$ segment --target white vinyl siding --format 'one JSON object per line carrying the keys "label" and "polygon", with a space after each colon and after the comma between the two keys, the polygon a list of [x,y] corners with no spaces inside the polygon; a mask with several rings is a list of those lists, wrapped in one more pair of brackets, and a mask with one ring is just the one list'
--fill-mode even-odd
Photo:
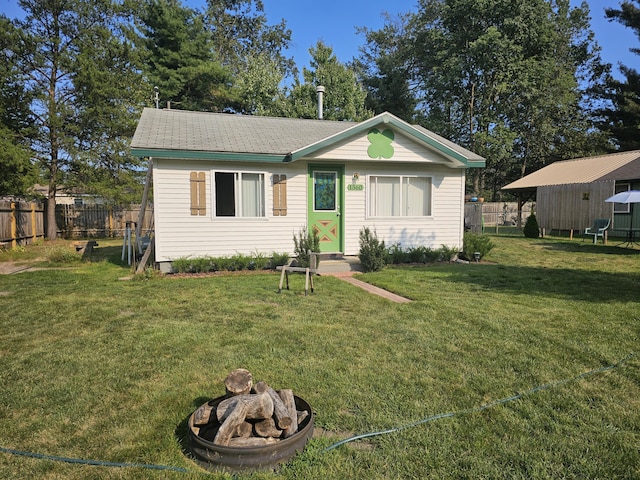
{"label": "white vinyl siding", "polygon": [[[436,249],[444,245],[451,247],[461,247],[463,234],[464,170],[451,169],[441,165],[392,165],[388,164],[382,165],[372,162],[346,163],[345,174],[345,182],[347,186],[354,181],[354,174],[358,173],[358,182],[364,189],[346,189],[345,194],[344,224],[345,236],[345,255],[357,255],[359,250],[359,232],[365,226],[376,232],[379,239],[384,240],[388,246],[398,244],[404,247],[424,246]],[[369,204],[370,196],[368,179],[373,176],[384,177],[396,177],[401,176],[409,178],[426,177],[430,179],[431,187],[431,211],[429,216],[397,216],[373,217],[369,215],[371,208]]]}
{"label": "white vinyl siding", "polygon": [[452,167],[456,167],[456,163],[451,160],[446,158],[440,153],[434,149],[418,144],[410,138],[400,132],[396,131],[394,139],[391,144],[394,151],[391,159],[373,159],[368,156],[367,152],[368,148],[371,144],[368,139],[366,133],[359,136],[344,140],[328,148],[317,151],[311,156],[314,160],[341,161],[347,162],[352,161],[374,161],[382,164],[393,163],[407,163],[440,164]]}
{"label": "white vinyl siding", "polygon": [[[294,253],[293,235],[297,234],[306,221],[307,179],[307,165],[301,162],[284,168],[277,164],[275,172],[283,178],[286,174],[287,203],[286,215],[276,217],[273,213],[273,196],[269,186],[264,193],[264,202],[265,215],[261,217],[216,217],[212,207],[214,203],[212,183],[215,171],[230,171],[228,163],[193,161],[182,159],[154,159],[153,173],[156,258],[157,262],[167,262],[181,257],[230,256],[237,254],[254,255],[258,252],[270,256],[273,252],[284,253]],[[190,211],[190,197],[189,180],[191,171],[206,171],[206,196],[207,214],[203,216],[191,216]],[[233,172],[256,173],[256,164],[234,164]],[[271,185],[273,175],[264,171],[265,187]]]}
{"label": "white vinyl siding", "polygon": [[[256,171],[256,165],[251,163],[229,165],[225,162],[192,161],[181,159],[154,159],[153,175],[156,246],[156,261],[167,262],[182,257],[229,256],[241,253],[247,255],[281,253],[294,253],[293,236],[299,234],[302,227],[307,226],[308,176],[308,162],[303,160],[287,165],[271,165],[262,172]],[[415,164],[370,161],[340,162],[333,157],[332,164],[344,163],[344,208],[342,212],[345,255],[357,255],[359,250],[359,233],[363,227],[369,227],[388,245],[439,247],[443,245],[454,247],[462,247],[464,182],[464,171],[436,164]],[[189,180],[192,171],[206,171],[206,206],[214,206],[213,190],[214,172],[264,174],[264,217],[216,217],[212,208],[207,208],[207,215],[191,215]],[[368,179],[373,176],[383,177],[430,178],[431,187],[431,211],[429,216],[403,216],[373,217],[369,215],[369,188]],[[274,179],[281,182],[286,177],[286,198],[278,208],[286,207],[286,215],[277,215],[273,189]],[[346,188],[355,183],[362,188]]]}

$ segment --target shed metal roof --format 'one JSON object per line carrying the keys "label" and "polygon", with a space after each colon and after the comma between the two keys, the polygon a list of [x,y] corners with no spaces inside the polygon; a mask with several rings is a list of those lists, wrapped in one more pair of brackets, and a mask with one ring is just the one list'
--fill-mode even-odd
{"label": "shed metal roof", "polygon": [[541,186],[588,183],[607,180],[630,180],[640,178],[640,150],[631,151],[555,162],[503,187],[502,190],[531,190]]}
{"label": "shed metal roof", "polygon": [[387,112],[360,123],[336,121],[267,117],[144,108],[131,144],[131,150],[134,155],[173,158],[190,158],[234,160],[241,154],[244,160],[272,162],[292,161],[381,123],[387,124],[411,136],[414,140],[440,152],[460,166],[471,167],[482,167],[485,163],[484,158],[451,142],[424,128],[412,126]]}

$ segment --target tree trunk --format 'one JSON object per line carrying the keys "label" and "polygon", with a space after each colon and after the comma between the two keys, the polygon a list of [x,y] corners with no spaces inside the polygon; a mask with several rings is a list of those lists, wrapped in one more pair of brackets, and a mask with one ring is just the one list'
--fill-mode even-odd
{"label": "tree trunk", "polygon": [[214,439],[214,443],[223,446],[228,446],[232,437],[238,436],[237,431],[242,431],[240,425],[246,423],[246,419],[265,419],[273,416],[273,403],[269,395],[265,393],[257,395],[243,395],[230,398],[220,403],[217,410],[218,420],[222,422],[224,420]]}
{"label": "tree trunk", "polygon": [[55,240],[57,237],[57,230],[58,230],[56,218],[56,206],[55,191],[51,193],[51,187],[47,201],[47,238],[50,240]]}
{"label": "tree trunk", "polygon": [[194,421],[193,422],[195,426],[200,426],[208,424],[211,420],[211,414],[215,408],[207,403],[198,408],[195,413],[194,411],[193,417]]}
{"label": "tree trunk", "polygon": [[279,440],[271,437],[247,437],[245,438],[235,437],[230,439],[227,446],[234,447],[257,447],[274,444]]}

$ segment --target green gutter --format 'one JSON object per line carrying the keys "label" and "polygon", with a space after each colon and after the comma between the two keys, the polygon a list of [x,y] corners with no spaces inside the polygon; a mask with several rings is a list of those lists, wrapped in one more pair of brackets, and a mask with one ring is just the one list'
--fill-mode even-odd
{"label": "green gutter", "polygon": [[240,153],[215,152],[180,150],[170,150],[148,149],[131,148],[131,155],[139,157],[168,158],[177,159],[202,160],[233,161],[238,161],[262,163],[281,163],[289,161],[288,156],[281,154],[262,154]]}

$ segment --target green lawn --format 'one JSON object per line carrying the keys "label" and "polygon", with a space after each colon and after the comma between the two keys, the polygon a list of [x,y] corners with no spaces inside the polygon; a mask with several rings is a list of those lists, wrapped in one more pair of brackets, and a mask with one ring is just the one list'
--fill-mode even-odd
{"label": "green lawn", "polygon": [[[223,380],[230,371],[242,366],[275,388],[291,388],[314,408],[316,427],[327,431],[276,473],[257,473],[236,478],[346,479],[497,478],[640,479],[640,251],[552,238],[531,240],[514,236],[492,236],[495,248],[481,264],[444,264],[421,267],[390,267],[360,278],[414,300],[407,304],[396,304],[367,293],[336,278],[318,277],[315,295],[303,297],[303,277],[292,278],[292,290],[276,294],[279,276],[273,273],[185,278],[146,276],[123,282],[130,270],[120,264],[121,244],[114,240],[99,241],[92,263],[53,263],[45,259],[52,246],[46,243],[18,252],[0,253],[0,261],[27,261],[47,269],[0,277],[0,447],[62,457],[183,467],[186,473],[139,468],[80,465],[0,453],[0,478],[59,479],[232,478],[207,474],[186,457],[185,422],[198,405],[224,393]],[[338,441],[356,435],[402,427],[432,416],[453,412],[461,413],[393,433],[369,437],[327,450]],[[485,409],[479,407],[519,394],[523,396]],[[624,360],[614,368],[579,376]]]}

